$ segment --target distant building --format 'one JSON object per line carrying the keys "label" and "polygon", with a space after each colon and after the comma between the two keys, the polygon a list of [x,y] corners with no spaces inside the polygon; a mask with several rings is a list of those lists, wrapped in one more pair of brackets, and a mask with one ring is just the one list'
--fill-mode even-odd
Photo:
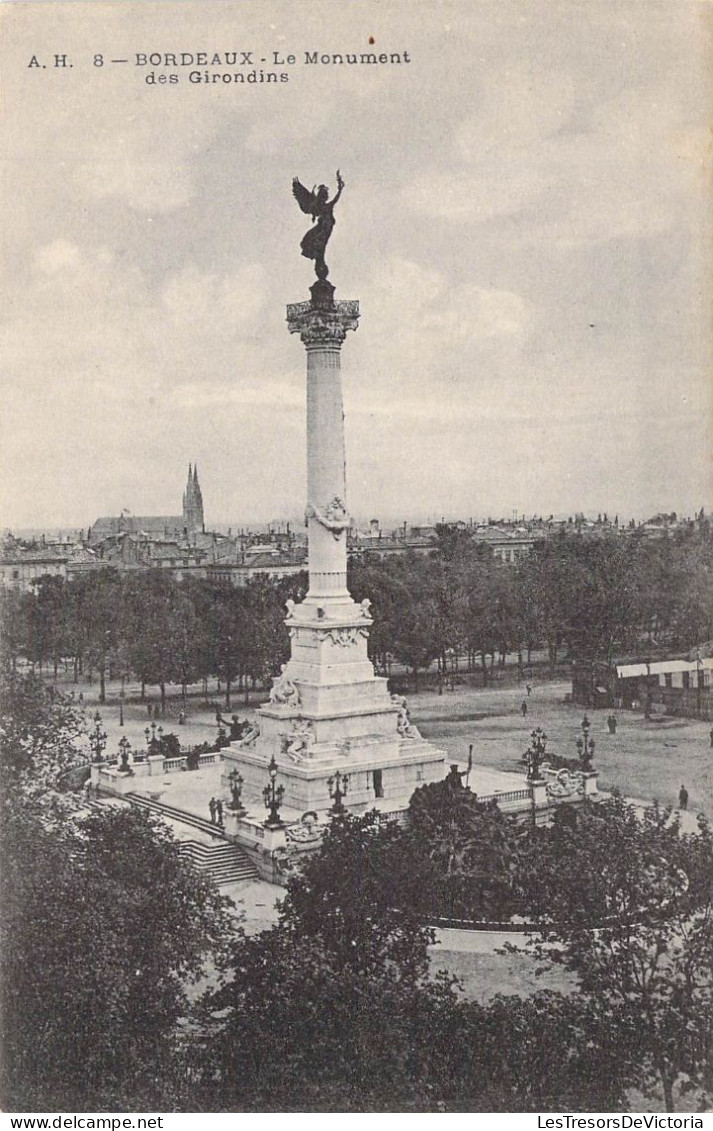
{"label": "distant building", "polygon": [[475,543],[488,546],[492,551],[494,556],[504,562],[515,563],[529,552],[537,539],[529,533],[525,527],[507,528],[501,525],[477,526],[472,534],[472,538]]}
{"label": "distant building", "polygon": [[234,587],[245,587],[249,580],[261,576],[276,580],[296,576],[307,569],[307,547],[298,546],[288,550],[257,544],[240,554],[236,560],[217,561],[208,565],[204,574],[209,580],[230,582]]}
{"label": "distant building", "polygon": [[606,663],[602,661],[576,660],[573,666],[573,701],[588,707],[612,708],[655,709],[654,705],[670,714],[707,719],[713,718],[713,658],[697,653],[695,658],[672,658],[659,660]]}
{"label": "distant building", "polygon": [[152,537],[157,540],[174,539],[189,535],[205,533],[203,498],[198,479],[197,467],[189,464],[187,485],[183,494],[181,514],[164,516],[133,516],[124,510],[119,516],[106,516],[98,518],[88,532],[88,544],[94,545],[107,539],[124,534],[129,534]]}
{"label": "distant building", "polygon": [[189,463],[187,486],[183,496],[183,519],[184,529],[189,533],[205,533],[203,502],[202,494],[198,479],[197,464],[192,471]]}
{"label": "distant building", "polygon": [[67,555],[53,552],[49,549],[39,550],[32,550],[5,548],[0,564],[0,587],[26,592],[30,590],[32,583],[46,576],[65,578],[67,574]]}

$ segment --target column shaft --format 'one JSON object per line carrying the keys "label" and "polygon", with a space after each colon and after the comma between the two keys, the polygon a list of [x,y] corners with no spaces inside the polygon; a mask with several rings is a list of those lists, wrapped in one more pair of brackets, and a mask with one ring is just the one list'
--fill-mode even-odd
{"label": "column shaft", "polygon": [[312,604],[333,601],[339,603],[349,598],[346,582],[348,513],[346,507],[346,489],[344,427],[340,364],[340,350],[347,331],[357,327],[359,314],[357,302],[312,302],[289,305],[287,315],[290,332],[299,333],[307,352],[307,508],[310,586],[306,601]]}

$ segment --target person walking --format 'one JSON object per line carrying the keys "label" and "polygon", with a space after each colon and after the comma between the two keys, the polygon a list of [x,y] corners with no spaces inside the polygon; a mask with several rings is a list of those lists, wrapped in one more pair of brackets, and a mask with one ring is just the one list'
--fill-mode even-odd
{"label": "person walking", "polygon": [[710,747],[713,748],[713,728],[711,728],[710,735]]}
{"label": "person walking", "polygon": [[216,812],[217,824],[222,827],[223,823],[223,804],[221,799],[218,799],[215,804],[216,804]]}
{"label": "person walking", "polygon": [[526,691],[528,699],[530,697],[532,693],[532,688],[531,686],[528,682],[526,685]]}
{"label": "person walking", "polygon": [[211,797],[209,804],[209,809],[211,821],[212,825],[216,823],[217,802],[215,798]]}
{"label": "person walking", "polygon": [[682,783],[679,793],[679,808],[684,812],[687,808],[689,796],[688,791]]}
{"label": "person walking", "polygon": [[522,717],[525,718],[528,712],[528,707],[527,700],[523,700],[521,705],[521,709]]}

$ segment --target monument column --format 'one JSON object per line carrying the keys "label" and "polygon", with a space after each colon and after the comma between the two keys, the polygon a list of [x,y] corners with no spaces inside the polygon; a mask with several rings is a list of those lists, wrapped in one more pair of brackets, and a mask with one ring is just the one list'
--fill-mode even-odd
{"label": "monument column", "polygon": [[299,333],[307,354],[307,509],[309,560],[309,591],[304,604],[328,606],[352,602],[346,584],[348,511],[346,505],[344,419],[341,384],[340,351],[348,330],[356,330],[359,316],[358,301],[333,301],[331,285],[322,280],[312,287],[312,301],[288,305],[287,320],[290,333]]}
{"label": "monument column", "polygon": [[[290,637],[290,658],[273,682],[268,701],[259,707],[256,720],[246,735],[223,752],[223,780],[228,788],[234,769],[243,777],[247,797],[262,798],[267,773],[276,772],[284,792],[282,818],[295,823],[302,813],[329,810],[333,800],[332,781],[348,779],[347,807],[358,810],[384,798],[405,808],[416,784],[442,778],[444,754],[424,740],[409,720],[405,699],[390,695],[386,678],[376,675],[368,654],[369,629],[373,621],[368,597],[356,604],[347,589],[347,537],[349,518],[346,504],[344,419],[339,355],[348,331],[358,328],[359,302],[336,301],[323,254],[334,225],[333,209],[344,186],[338,173],[338,192],[330,202],[326,185],[310,193],[296,178],[292,190],[303,212],[311,216],[314,225],[301,241],[302,255],[315,261],[316,282],[310,287],[311,300],[287,306],[288,331],[299,334],[307,355],[307,503],[309,590],[303,602],[288,601],[285,621]],[[289,834],[304,840],[302,825]]]}

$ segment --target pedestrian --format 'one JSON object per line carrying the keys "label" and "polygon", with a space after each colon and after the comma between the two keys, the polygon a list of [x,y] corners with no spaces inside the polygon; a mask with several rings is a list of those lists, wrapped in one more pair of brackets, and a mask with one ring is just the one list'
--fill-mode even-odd
{"label": "pedestrian", "polygon": [[528,708],[527,700],[523,700],[521,705],[521,709],[522,717],[524,718],[527,716]]}
{"label": "pedestrian", "polygon": [[216,810],[217,822],[219,826],[223,826],[223,804],[221,799],[218,799],[215,804],[216,804]]}
{"label": "pedestrian", "polygon": [[682,783],[679,793],[679,808],[683,811],[687,810],[687,806],[689,797],[688,791]]}
{"label": "pedestrian", "polygon": [[212,824],[216,824],[217,801],[212,796],[209,802],[209,807],[211,822]]}
{"label": "pedestrian", "polygon": [[153,706],[151,700],[149,700],[147,704],[147,710],[149,719],[153,717]]}
{"label": "pedestrian", "polygon": [[607,719],[607,723],[610,735],[615,735],[617,727],[617,720],[615,715],[610,714]]}
{"label": "pedestrian", "polygon": [[711,728],[710,735],[710,747],[713,748],[713,728]]}
{"label": "pedestrian", "polygon": [[527,682],[526,687],[527,697],[529,698],[530,697],[532,693],[532,689],[531,685]]}

